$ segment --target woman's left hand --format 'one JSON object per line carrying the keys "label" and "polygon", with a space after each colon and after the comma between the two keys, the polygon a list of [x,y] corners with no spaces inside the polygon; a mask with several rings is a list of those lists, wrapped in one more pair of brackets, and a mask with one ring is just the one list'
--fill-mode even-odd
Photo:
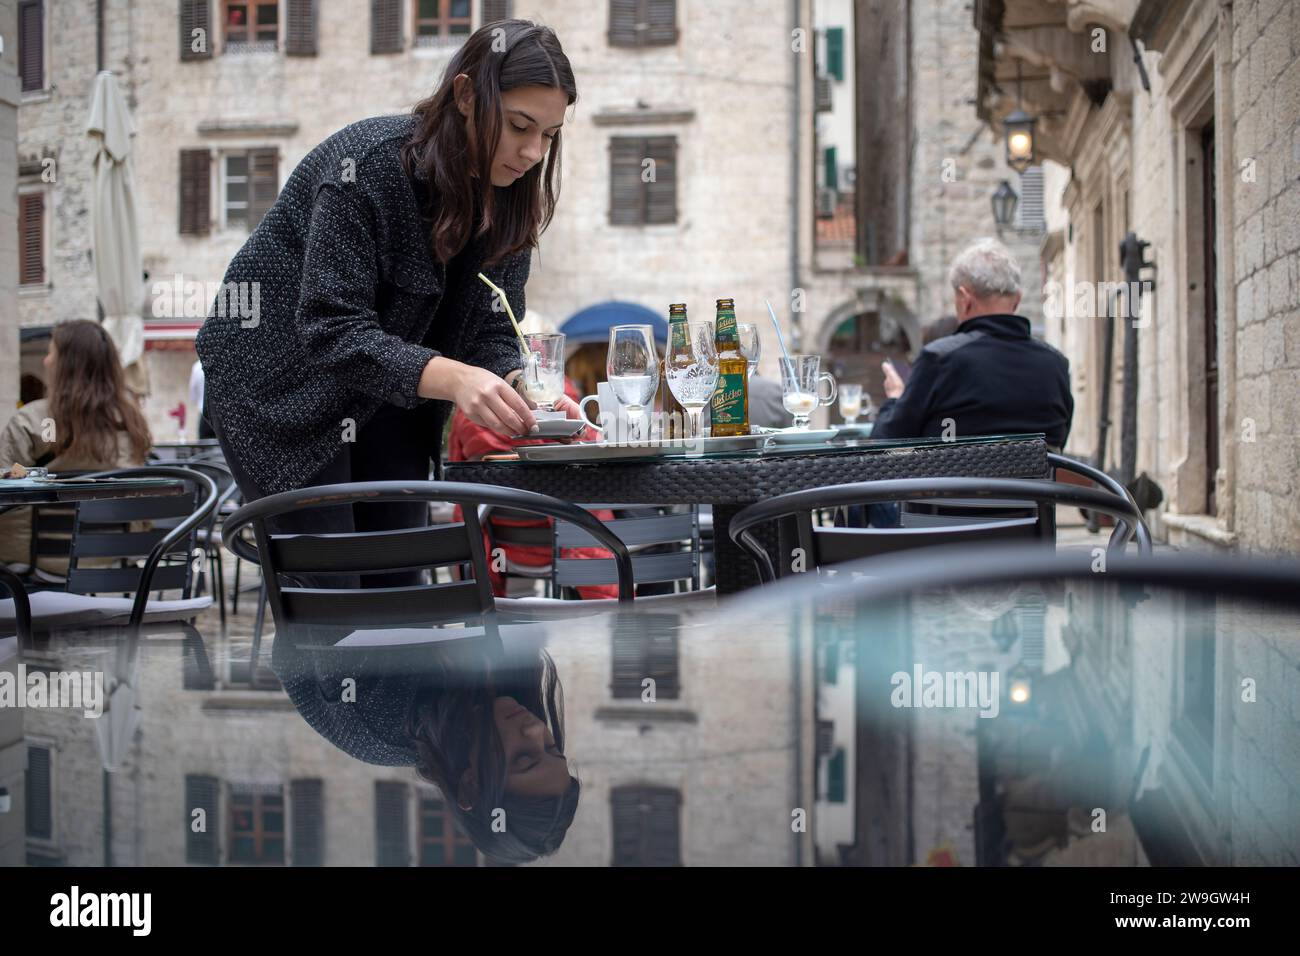
{"label": "woman's left hand", "polygon": [[577,403],[566,394],[561,396],[554,404],[556,410],[564,411],[566,419],[580,419],[583,417]]}

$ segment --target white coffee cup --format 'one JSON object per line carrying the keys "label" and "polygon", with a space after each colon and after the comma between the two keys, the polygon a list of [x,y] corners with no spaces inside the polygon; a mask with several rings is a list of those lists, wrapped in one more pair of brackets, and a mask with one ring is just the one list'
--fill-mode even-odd
{"label": "white coffee cup", "polygon": [[[579,402],[580,413],[587,425],[604,434],[607,440],[617,440],[617,436],[625,435],[627,430],[627,412],[619,403],[611,385],[607,382],[599,382],[597,388],[597,394],[583,397]],[[589,402],[597,403],[598,415],[595,421],[588,417],[587,406]]]}

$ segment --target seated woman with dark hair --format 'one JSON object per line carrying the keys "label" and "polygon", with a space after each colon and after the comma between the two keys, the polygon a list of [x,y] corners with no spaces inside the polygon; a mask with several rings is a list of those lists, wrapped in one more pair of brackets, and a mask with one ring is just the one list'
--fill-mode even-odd
{"label": "seated woman with dark hair", "polygon": [[[87,320],[73,320],[55,324],[44,363],[50,384],[47,396],[25,404],[10,419],[0,436],[0,472],[17,465],[49,468],[50,472],[104,470],[143,464],[152,445],[149,427],[132,394],[127,390],[116,346],[100,324]],[[24,507],[0,516],[0,562],[24,573],[31,569],[31,512]],[[59,556],[42,557],[36,565],[47,575],[65,576],[69,559]]]}
{"label": "seated woman with dark hair", "polygon": [[496,638],[465,638],[440,643],[378,647],[299,648],[282,638],[273,644],[273,666],[292,702],[310,726],[344,752],[368,763],[393,766],[413,765],[421,777],[439,787],[459,828],[488,860],[497,865],[521,865],[557,851],[576,813],[581,788],[566,759],[562,691],[552,658],[538,645],[506,652]]}

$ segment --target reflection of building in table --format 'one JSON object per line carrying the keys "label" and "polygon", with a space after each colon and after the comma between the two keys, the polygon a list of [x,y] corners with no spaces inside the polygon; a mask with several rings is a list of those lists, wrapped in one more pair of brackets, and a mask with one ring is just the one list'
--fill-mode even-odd
{"label": "reflection of building in table", "polygon": [[[114,865],[474,865],[474,853],[466,840],[456,835],[438,792],[408,768],[375,766],[357,761],[321,738],[301,719],[268,669],[248,674],[246,642],[207,681],[180,643],[155,637],[144,647],[138,698],[143,709],[140,730],[121,771],[112,775],[112,857]],[[70,711],[27,711],[24,730],[29,771],[26,848],[28,862],[95,867],[104,863],[103,784],[94,722]],[[62,646],[48,661],[55,668],[105,667],[104,646],[74,649]],[[215,640],[208,643],[209,654],[225,656],[226,646]],[[194,810],[203,810],[204,828],[196,832]],[[31,767],[48,771],[33,777]]]}
{"label": "reflection of building in table", "polygon": [[[550,861],[557,865],[791,865],[801,858],[807,863],[806,836],[794,832],[796,745],[791,633],[784,620],[742,642],[678,615],[666,613],[639,617],[635,628],[626,631],[606,623],[575,628],[549,644],[565,688],[569,749],[582,786],[582,799],[565,844]],[[645,675],[654,680],[654,702],[646,702]]]}

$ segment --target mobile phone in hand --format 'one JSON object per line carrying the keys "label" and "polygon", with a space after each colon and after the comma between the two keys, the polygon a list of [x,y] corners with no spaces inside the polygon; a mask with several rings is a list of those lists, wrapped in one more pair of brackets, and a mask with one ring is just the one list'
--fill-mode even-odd
{"label": "mobile phone in hand", "polygon": [[884,361],[888,363],[903,382],[906,383],[910,377],[912,369],[909,363],[903,359],[898,359],[886,358]]}

